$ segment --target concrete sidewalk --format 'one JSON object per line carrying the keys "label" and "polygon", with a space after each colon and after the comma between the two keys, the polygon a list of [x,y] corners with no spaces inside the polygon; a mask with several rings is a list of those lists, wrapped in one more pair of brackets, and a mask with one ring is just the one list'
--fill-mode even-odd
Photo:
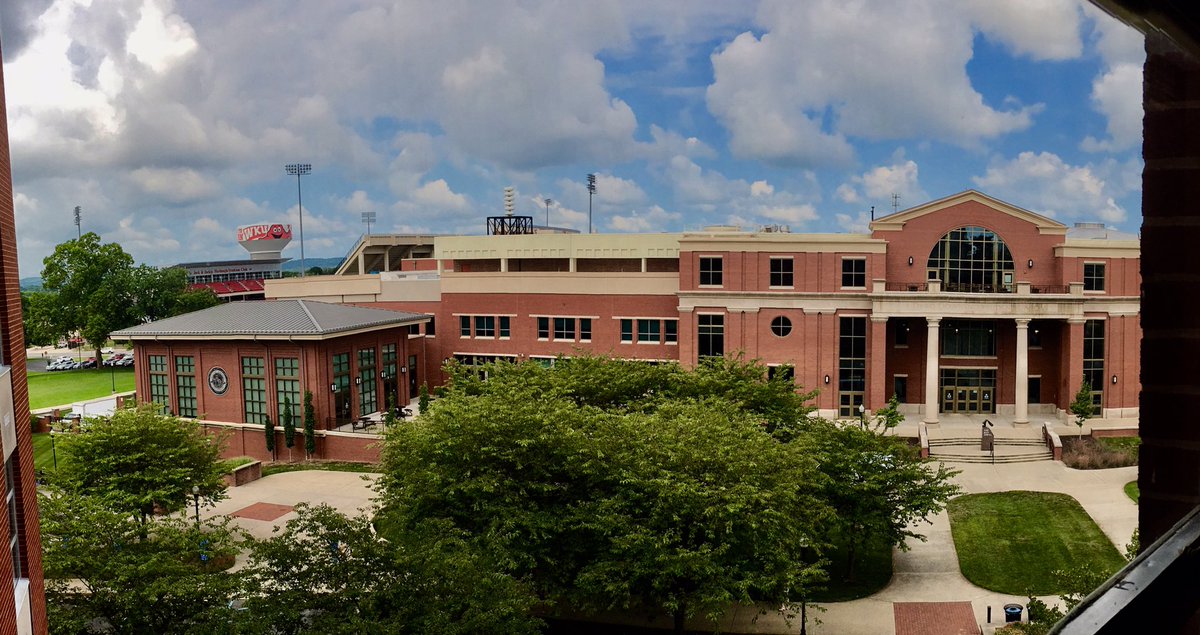
{"label": "concrete sidewalk", "polygon": [[[915,528],[927,537],[927,542],[911,541],[909,551],[894,553],[894,575],[888,586],[868,598],[847,602],[822,604],[820,612],[810,609],[808,632],[815,634],[864,635],[893,635],[895,631],[893,603],[970,601],[978,622],[984,625],[988,605],[993,609],[993,624],[1003,621],[1002,606],[1012,601],[1024,605],[1028,598],[995,593],[972,585],[961,575],[946,512],[941,513]],[[963,471],[954,479],[968,493],[1024,490],[1067,493],[1077,499],[1122,554],[1137,524],[1137,506],[1123,493],[1124,484],[1137,478],[1137,467],[1085,471],[1069,469],[1059,462],[1044,462],[994,465],[982,464],[955,465]],[[237,524],[258,538],[269,537],[274,526],[281,526],[296,514],[284,509],[301,503],[326,503],[350,515],[370,508],[378,475],[323,471],[298,471],[269,476],[248,485],[229,489],[229,499],[202,512],[202,516],[234,513],[261,502],[283,507],[264,507],[266,516],[278,515],[272,519],[236,518]],[[778,613],[761,614],[755,607],[737,607],[722,622],[722,631],[737,633],[799,633],[798,617],[789,623]],[[701,618],[690,623],[688,627],[710,632],[711,624]],[[663,618],[652,624],[669,628],[669,619]]]}

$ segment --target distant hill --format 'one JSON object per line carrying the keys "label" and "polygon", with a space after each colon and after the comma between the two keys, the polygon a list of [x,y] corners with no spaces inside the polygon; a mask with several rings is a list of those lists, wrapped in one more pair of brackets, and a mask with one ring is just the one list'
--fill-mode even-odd
{"label": "distant hill", "polygon": [[20,289],[23,291],[32,291],[41,290],[43,287],[42,279],[39,277],[20,278]]}
{"label": "distant hill", "polygon": [[[315,266],[325,269],[337,268],[341,263],[343,259],[339,257],[327,258],[313,258],[309,257],[304,260],[304,269],[310,269]],[[301,271],[301,262],[298,258],[294,258],[282,265],[283,270],[297,272]]]}

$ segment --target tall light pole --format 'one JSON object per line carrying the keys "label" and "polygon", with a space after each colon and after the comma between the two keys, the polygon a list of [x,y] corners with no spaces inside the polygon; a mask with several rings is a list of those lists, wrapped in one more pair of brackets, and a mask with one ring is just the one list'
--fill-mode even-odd
{"label": "tall light pole", "polygon": [[587,174],[587,188],[589,192],[589,234],[593,233],[592,216],[592,199],[596,191],[596,174]]}
{"label": "tall light pole", "polygon": [[81,206],[74,206],[74,223],[77,228],[77,237],[81,240]]}
{"label": "tall light pole", "polygon": [[371,236],[371,224],[376,221],[377,217],[377,213],[373,211],[367,212],[361,212],[362,222],[366,223],[367,229],[367,236]]}
{"label": "tall light pole", "polygon": [[545,198],[544,201],[546,212],[546,220],[545,224],[548,229],[549,226],[549,209],[551,204],[553,200],[549,198]]}
{"label": "tall light pole", "polygon": [[297,179],[297,185],[299,216],[300,241],[301,253],[301,277],[305,277],[304,235],[303,228],[303,217],[301,187],[301,176],[310,174],[312,169],[311,164],[304,163],[302,164],[289,164],[285,165],[285,170],[288,175],[295,175]]}
{"label": "tall light pole", "polygon": [[195,512],[195,521],[196,527],[198,530],[200,526],[199,503],[199,488],[197,485],[193,485],[192,489],[192,493],[194,498]]}

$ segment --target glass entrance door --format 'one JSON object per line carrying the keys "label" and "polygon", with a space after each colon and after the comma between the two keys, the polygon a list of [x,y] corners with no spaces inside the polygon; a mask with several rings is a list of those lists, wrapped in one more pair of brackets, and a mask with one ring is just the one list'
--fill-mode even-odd
{"label": "glass entrance door", "polygon": [[942,412],[967,414],[982,413],[995,413],[995,369],[945,369],[940,370],[941,382]]}

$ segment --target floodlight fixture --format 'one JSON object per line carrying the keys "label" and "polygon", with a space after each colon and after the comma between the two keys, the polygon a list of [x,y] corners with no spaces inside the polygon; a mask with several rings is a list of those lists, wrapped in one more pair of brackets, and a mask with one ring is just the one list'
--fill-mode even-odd
{"label": "floodlight fixture", "polygon": [[304,243],[302,198],[301,187],[301,176],[308,175],[312,172],[312,164],[304,163],[285,164],[285,174],[297,176],[297,187],[300,237],[301,257],[301,277],[305,277],[306,273],[305,266]]}
{"label": "floodlight fixture", "polygon": [[589,194],[589,212],[588,216],[589,222],[589,234],[593,233],[592,212],[592,201],[593,197],[596,192],[596,176],[593,172],[587,175],[587,187]]}

